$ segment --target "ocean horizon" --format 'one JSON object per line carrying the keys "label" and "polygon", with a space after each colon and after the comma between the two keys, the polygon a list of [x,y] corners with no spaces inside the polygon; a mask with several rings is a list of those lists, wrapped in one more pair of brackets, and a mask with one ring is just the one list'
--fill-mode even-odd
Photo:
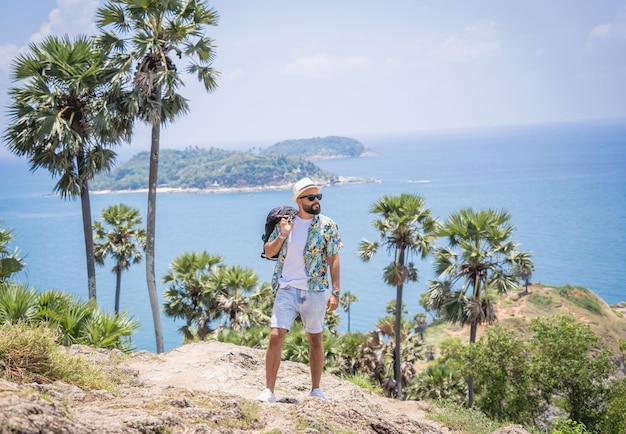
{"label": "ocean horizon", "polygon": [[[385,316],[385,307],[395,296],[395,290],[382,282],[382,269],[391,259],[382,250],[368,263],[361,262],[355,253],[362,238],[375,239],[370,207],[379,197],[404,193],[420,194],[435,217],[443,220],[452,212],[465,207],[503,209],[511,213],[515,231],[512,237],[521,250],[530,251],[536,267],[531,281],[556,286],[569,284],[589,288],[609,304],[625,301],[626,261],[622,255],[626,242],[626,119],[562,124],[547,124],[435,133],[406,133],[354,138],[377,152],[378,156],[315,161],[323,169],[346,177],[375,178],[378,182],[325,187],[321,212],[336,220],[345,246],[341,253],[342,291],[350,291],[360,299],[351,308],[350,331],[373,331],[376,321]],[[87,283],[80,201],[64,200],[53,194],[54,181],[43,170],[30,174],[26,160],[0,160],[0,226],[12,230],[15,238],[9,247],[18,249],[28,265],[15,279],[39,290],[60,289],[87,300]],[[290,203],[290,193],[285,190],[209,193],[195,192],[158,193],[157,197],[156,274],[160,297],[166,288],[161,281],[173,259],[183,253],[205,251],[222,255],[225,264],[252,267],[263,281],[270,281],[274,263],[260,257],[265,216],[271,207]],[[132,340],[137,350],[155,351],[154,333],[145,277],[144,261],[122,274],[121,307],[142,323]],[[92,218],[99,221],[102,208],[121,203],[140,209],[145,224],[147,197],[145,192],[112,193],[91,195]],[[434,277],[431,260],[420,261],[415,258],[420,281],[406,285],[403,298],[410,316],[423,311],[418,300]],[[115,280],[110,260],[97,269],[97,296],[100,309],[113,311]],[[166,352],[182,344],[182,335],[177,331],[182,323],[161,315]],[[341,310],[340,332],[347,331],[347,315]]]}

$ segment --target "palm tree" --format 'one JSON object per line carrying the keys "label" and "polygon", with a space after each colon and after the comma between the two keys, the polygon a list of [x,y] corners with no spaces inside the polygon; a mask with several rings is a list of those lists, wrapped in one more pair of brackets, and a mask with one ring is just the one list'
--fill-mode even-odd
{"label": "palm tree", "polygon": [[25,264],[23,258],[20,257],[17,249],[10,253],[8,246],[9,242],[15,238],[13,235],[11,230],[0,228],[0,283],[10,278],[14,274],[22,270]]}
{"label": "palm tree", "polygon": [[528,287],[531,282],[532,275],[534,270],[534,266],[532,262],[528,252],[518,252],[517,256],[514,261],[514,264],[511,271],[514,276],[524,283],[525,289],[523,295],[528,295]]}
{"label": "palm tree", "polygon": [[222,257],[218,255],[213,255],[206,252],[198,253],[185,253],[175,258],[170,265],[171,270],[163,278],[163,283],[170,283],[164,294],[164,310],[165,314],[174,318],[185,319],[186,323],[180,330],[183,334],[185,340],[191,340],[196,337],[203,341],[210,332],[210,322],[218,317],[221,311],[218,306],[216,288],[210,281],[211,275],[217,272],[218,267],[222,264]]}
{"label": "palm tree", "polygon": [[[450,322],[470,326],[470,345],[476,341],[478,325],[485,323],[490,324],[497,320],[491,297],[491,291],[501,294],[518,287],[516,279],[511,270],[515,265],[527,269],[533,266],[529,254],[518,252],[516,243],[509,240],[515,228],[509,223],[511,217],[508,212],[489,209],[478,211],[468,208],[451,214],[447,221],[443,223],[438,232],[439,236],[447,239],[449,246],[438,248],[435,253],[435,271],[440,280],[431,282],[428,291],[429,308],[437,311],[441,317]],[[473,376],[468,377],[468,407],[473,405]]]}
{"label": "palm tree", "polygon": [[262,282],[248,298],[248,304],[256,307],[245,314],[249,317],[249,321],[257,327],[265,325],[269,327],[275,293],[269,282]]}
{"label": "palm tree", "polygon": [[347,291],[341,295],[340,300],[340,304],[344,311],[348,316],[348,325],[347,330],[350,334],[350,322],[351,304],[352,304],[358,301],[358,297],[349,291]]}
{"label": "palm tree", "polygon": [[124,109],[119,103],[122,93],[117,83],[112,77],[112,70],[107,64],[107,52],[95,48],[92,42],[84,36],[78,36],[73,42],[66,36],[62,38],[51,35],[38,44],[30,44],[28,53],[18,56],[12,65],[13,79],[22,82],[20,87],[12,88],[9,92],[11,100],[9,107],[11,122],[4,136],[8,148],[12,153],[29,158],[32,172],[43,167],[60,178],[54,188],[64,199],[80,197],[87,264],[89,299],[96,299],[95,271],[89,190],[88,183],[99,171],[109,170],[117,155],[109,148],[131,138],[132,119],[124,113]]}
{"label": "palm tree", "polygon": [[413,254],[417,254],[423,259],[429,255],[433,248],[434,232],[437,227],[437,222],[431,215],[430,210],[424,208],[424,200],[421,196],[413,194],[402,194],[398,196],[385,196],[373,204],[369,213],[380,215],[372,223],[379,233],[379,240],[374,242],[364,240],[359,244],[358,255],[364,261],[368,262],[381,245],[385,246],[388,252],[393,255],[393,261],[384,269],[383,279],[388,285],[396,287],[395,331],[394,364],[394,375],[397,399],[402,399],[402,375],[400,353],[401,339],[402,297],[404,284],[408,282],[417,282],[418,274],[413,262],[407,262]]}
{"label": "palm tree", "polygon": [[[145,245],[146,234],[144,228],[137,228],[141,223],[140,211],[123,204],[109,206],[102,210],[102,221],[95,222],[93,226],[96,236],[96,240],[104,240],[95,244],[95,259],[98,264],[104,265],[105,256],[111,255],[116,262],[111,272],[116,273],[115,307],[114,312],[117,316],[119,312],[122,271],[129,269],[131,265],[140,263],[142,259],[142,251]],[[107,231],[104,223],[111,227]]]}
{"label": "palm tree", "polygon": [[240,266],[237,265],[229,267],[223,266],[218,268],[216,273],[213,273],[209,279],[214,288],[218,305],[222,312],[222,319],[220,325],[238,331],[251,327],[253,323],[252,320],[258,314],[250,312],[255,309],[249,304],[249,300],[246,294],[250,293],[256,288],[259,283],[259,277],[252,268],[243,268]]}
{"label": "palm tree", "polygon": [[[173,54],[182,60],[183,54],[189,61],[186,72],[197,76],[208,92],[215,89],[218,74],[211,66],[214,56],[214,47],[211,39],[204,35],[205,26],[217,24],[218,14],[202,1],[172,0],[168,1],[110,0],[97,11],[97,26],[104,31],[98,41],[104,46],[115,48],[118,52],[120,75],[133,77],[134,98],[129,104],[136,107],[139,118],[151,126],[151,143],[148,194],[146,259],[147,283],[154,322],[157,353],[163,352],[163,337],[161,327],[154,266],[156,214],[156,196],[161,126],[188,112],[188,102],[176,91],[183,83],[172,58]],[[134,62],[138,63],[137,70],[133,72]],[[129,36],[131,40],[125,40],[123,36]],[[103,29],[113,27],[108,32]]]}

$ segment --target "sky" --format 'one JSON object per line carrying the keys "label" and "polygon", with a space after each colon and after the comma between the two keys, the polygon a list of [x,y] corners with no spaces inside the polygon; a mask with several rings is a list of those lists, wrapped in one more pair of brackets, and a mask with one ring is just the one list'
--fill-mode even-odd
{"label": "sky", "polygon": [[[184,76],[185,87],[179,92],[189,100],[191,113],[162,130],[161,147],[181,149],[190,146],[244,149],[269,146],[282,140],[337,135],[353,137],[367,144],[367,138],[386,134],[460,130],[494,126],[604,119],[626,118],[626,0],[532,0],[520,1],[484,0],[392,0],[388,2],[365,0],[320,0],[313,2],[286,0],[214,0],[207,3],[219,13],[219,25],[205,29],[217,48],[213,67],[220,72],[217,89],[208,94],[194,76]],[[47,35],[95,34],[94,16],[102,0],[35,0],[27,1],[3,1],[0,5],[0,129],[3,135],[7,125],[7,90],[16,84],[10,78],[11,60]],[[122,158],[149,149],[149,130],[139,125],[131,143],[118,150]],[[4,145],[0,146],[0,159],[10,155]]]}

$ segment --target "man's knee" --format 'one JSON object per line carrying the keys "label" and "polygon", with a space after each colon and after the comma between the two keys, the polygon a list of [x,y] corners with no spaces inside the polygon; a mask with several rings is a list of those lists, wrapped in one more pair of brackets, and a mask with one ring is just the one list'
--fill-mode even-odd
{"label": "man's knee", "polygon": [[322,347],[323,345],[323,333],[307,333],[307,337],[309,344],[310,348],[318,347]]}
{"label": "man's knee", "polygon": [[282,346],[287,331],[286,329],[278,328],[272,328],[270,333],[269,342],[269,346]]}

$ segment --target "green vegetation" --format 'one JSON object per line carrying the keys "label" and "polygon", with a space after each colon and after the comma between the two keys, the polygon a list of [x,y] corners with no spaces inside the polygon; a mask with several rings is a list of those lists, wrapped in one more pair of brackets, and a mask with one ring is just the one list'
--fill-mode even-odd
{"label": "green vegetation", "polygon": [[563,287],[559,288],[558,292],[562,297],[571,299],[574,304],[591,312],[597,313],[601,313],[601,307],[597,299],[588,289],[580,287],[575,287],[570,285],[566,285]]}
{"label": "green vegetation", "polygon": [[87,390],[103,389],[113,391],[121,373],[112,375],[100,368],[98,364],[92,364],[79,357],[73,357],[59,348],[56,334],[52,329],[43,323],[29,324],[25,322],[19,322],[15,324],[0,324],[0,359],[3,363],[2,376],[9,380],[21,383],[28,383],[33,382],[46,383],[60,380]]}
{"label": "green vegetation", "polygon": [[432,416],[433,420],[440,422],[452,430],[457,430],[464,433],[481,434],[492,434],[500,425],[487,418],[484,414],[477,410],[472,409],[468,409],[461,405],[447,401],[440,401],[436,401],[440,408],[433,411]]}
{"label": "green vegetation", "polygon": [[0,282],[9,279],[12,275],[17,273],[24,268],[24,260],[20,256],[18,250],[11,252],[9,250],[9,243],[15,238],[10,229],[4,229],[0,227]]}
{"label": "green vegetation", "polygon": [[[337,179],[335,175],[322,170],[313,163],[302,158],[285,155],[263,155],[237,151],[230,151],[214,148],[207,149],[195,147],[190,147],[183,150],[162,149],[158,185],[174,188],[195,189],[208,189],[218,187],[239,188],[259,186],[278,186],[292,183],[305,176],[324,182],[331,182]],[[126,163],[118,166],[112,173],[97,175],[92,184],[93,188],[99,190],[125,190],[144,189],[148,187],[149,152],[141,152]]]}
{"label": "green vegetation", "polygon": [[333,136],[304,139],[299,139],[282,141],[262,150],[261,153],[275,155],[287,155],[309,159],[339,158],[346,157],[359,157],[369,153],[374,152],[365,147],[362,143],[355,139],[346,137]]}
{"label": "green vegetation", "polygon": [[[442,318],[453,323],[470,326],[470,345],[476,341],[478,325],[493,324],[497,319],[492,300],[494,293],[503,294],[519,288],[515,269],[531,270],[533,266],[529,253],[517,251],[517,244],[510,239],[514,229],[510,222],[511,216],[508,212],[489,209],[475,211],[469,207],[452,213],[448,219],[438,227],[437,236],[447,241],[448,246],[439,248],[434,252],[436,274],[439,278],[430,282],[426,304],[429,310],[434,310]],[[468,383],[468,408],[473,406],[473,377],[470,372],[467,377]]]}
{"label": "green vegetation", "polygon": [[252,324],[261,325],[269,325],[268,308],[271,304],[271,297],[273,293],[269,284],[261,284],[258,276],[252,269],[238,266],[227,266],[221,261],[223,257],[204,252],[185,253],[177,257],[170,265],[171,270],[163,278],[163,282],[169,285],[164,295],[164,313],[170,317],[184,319],[186,324],[178,330],[183,334],[185,341],[205,340],[213,330],[214,322],[218,321],[220,329],[239,331],[250,328]]}
{"label": "green vegetation", "polygon": [[91,300],[86,302],[78,300],[68,293],[54,290],[38,293],[33,289],[29,289],[22,284],[11,282],[1,282],[0,287],[0,324],[17,324],[22,322],[35,325],[40,323],[44,323],[55,330],[55,338],[58,344],[68,346],[74,344],[82,344],[95,347],[128,351],[133,349],[130,337],[137,329],[139,325],[137,321],[128,317],[126,312],[116,315],[105,313],[98,310],[95,302]]}
{"label": "green vegetation", "polygon": [[533,293],[528,296],[528,301],[544,311],[549,311],[552,307],[554,302],[551,295],[547,294]]}

